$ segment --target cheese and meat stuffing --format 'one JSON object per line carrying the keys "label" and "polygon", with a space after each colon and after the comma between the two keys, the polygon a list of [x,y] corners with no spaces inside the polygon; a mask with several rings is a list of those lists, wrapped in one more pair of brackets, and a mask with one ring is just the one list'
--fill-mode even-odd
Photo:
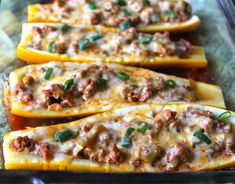
{"label": "cheese and meat stuffing", "polygon": [[195,171],[217,169],[235,165],[234,134],[234,113],[224,110],[206,106],[192,105],[141,105],[137,106],[130,106],[103,113],[96,115],[70,123],[11,132],[5,135],[4,140],[4,147],[5,165],[7,169],[58,169],[62,170],[123,171],[157,172],[168,171]]}
{"label": "cheese and meat stuffing", "polygon": [[29,8],[29,22],[36,22],[37,20],[41,22],[59,22],[72,24],[76,23],[90,25],[100,25],[110,27],[119,27],[120,29],[124,29],[127,27],[136,26],[140,26],[165,23],[179,23],[184,22],[188,20],[192,17],[191,6],[188,2],[181,0],[113,0],[54,0],[56,1],[52,4],[41,5],[41,4],[34,5]]}
{"label": "cheese and meat stuffing", "polygon": [[197,102],[203,104],[209,104],[224,107],[223,97],[219,87],[214,85],[187,80],[154,72],[144,69],[113,64],[106,65],[102,63],[81,64],[68,62],[63,63],[57,62],[50,62],[52,63],[37,65],[30,65],[17,69],[11,73],[9,80],[10,86],[10,105],[11,113],[21,116],[32,117],[55,117],[78,116],[82,114],[90,114],[108,110],[119,104],[136,103],[153,103],[186,102]]}
{"label": "cheese and meat stuffing", "polygon": [[182,39],[176,42],[171,40],[168,33],[156,33],[153,35],[149,34],[139,33],[133,28],[124,31],[116,32],[109,32],[105,33],[93,31],[84,31],[84,29],[74,27],[72,28],[66,25],[59,27],[47,25],[43,26],[40,25],[36,26],[36,25],[31,27],[31,30],[27,30],[32,34],[27,36],[31,38],[28,41],[28,48],[51,53],[63,54],[67,54],[70,56],[76,56],[84,52],[88,54],[92,53],[97,54],[104,56],[113,56],[120,55],[123,57],[130,55],[148,56],[150,57],[157,56],[161,57],[168,56],[188,57],[191,53],[191,44],[187,41]]}

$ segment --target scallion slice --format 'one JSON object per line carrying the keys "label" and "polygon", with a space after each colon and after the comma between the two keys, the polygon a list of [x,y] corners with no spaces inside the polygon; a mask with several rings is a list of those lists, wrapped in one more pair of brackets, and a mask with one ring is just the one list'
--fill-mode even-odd
{"label": "scallion slice", "polygon": [[74,81],[73,79],[69,79],[65,81],[64,85],[64,89],[65,91],[69,90],[72,85],[73,85]]}
{"label": "scallion slice", "polygon": [[105,89],[106,87],[106,80],[102,79],[104,78],[98,77],[96,79],[98,86],[100,86],[100,87]]}
{"label": "scallion slice", "polygon": [[88,7],[92,10],[96,9],[97,7],[96,3],[93,1],[91,1],[88,3]]}
{"label": "scallion slice", "polygon": [[141,44],[146,45],[150,43],[152,41],[153,37],[151,34],[147,34],[143,36],[142,36],[139,41]]}
{"label": "scallion slice", "polygon": [[226,112],[221,113],[217,118],[218,121],[223,122],[224,122],[230,118],[231,118],[232,114],[230,111],[226,111]]}
{"label": "scallion slice", "polygon": [[170,10],[168,10],[167,13],[168,17],[172,18],[176,18],[177,17],[174,11]]}
{"label": "scallion slice", "polygon": [[69,31],[70,28],[71,27],[66,24],[64,24],[61,28],[62,32],[66,32]]}
{"label": "scallion slice", "polygon": [[79,50],[86,50],[88,46],[89,42],[89,40],[87,39],[83,39],[81,40],[80,40],[78,44]]}
{"label": "scallion slice", "polygon": [[127,147],[131,146],[132,143],[129,137],[130,137],[131,134],[135,129],[131,127],[129,127],[126,131],[126,132],[121,142],[121,146],[125,148],[129,148]]}
{"label": "scallion slice", "polygon": [[58,142],[63,142],[67,141],[67,140],[72,138],[76,136],[76,133],[69,129],[68,130],[64,130],[55,134],[54,137],[55,141]]}
{"label": "scallion slice", "polygon": [[129,29],[131,27],[131,23],[128,21],[125,21],[121,22],[121,24],[119,26],[120,29],[123,30]]}
{"label": "scallion slice", "polygon": [[49,80],[53,72],[53,67],[52,69],[51,67],[47,69],[44,77],[45,80]]}
{"label": "scallion slice", "polygon": [[120,6],[125,6],[126,4],[125,0],[116,0],[116,4],[118,4]]}
{"label": "scallion slice", "polygon": [[194,136],[201,140],[202,141],[209,145],[210,143],[211,145],[211,140],[201,131],[195,131],[193,135]]}
{"label": "scallion slice", "polygon": [[48,52],[53,53],[55,52],[55,45],[56,45],[55,41],[53,41],[49,43],[48,48]]}
{"label": "scallion slice", "polygon": [[145,133],[149,127],[149,124],[145,122],[144,122],[140,124],[142,125],[136,130],[141,133]]}
{"label": "scallion slice", "polygon": [[170,80],[166,80],[165,83],[165,87],[168,88],[175,88],[176,86],[176,82],[174,80],[168,79]]}
{"label": "scallion slice", "polygon": [[129,80],[130,76],[127,74],[123,72],[120,72],[116,73],[118,77],[122,80],[127,81],[125,80]]}
{"label": "scallion slice", "polygon": [[104,36],[100,33],[97,33],[93,35],[88,38],[91,42],[96,41],[102,38]]}

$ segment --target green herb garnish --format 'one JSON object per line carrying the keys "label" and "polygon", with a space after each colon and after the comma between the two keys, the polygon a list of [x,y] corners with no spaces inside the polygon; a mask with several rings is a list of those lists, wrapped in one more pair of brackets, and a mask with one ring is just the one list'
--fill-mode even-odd
{"label": "green herb garnish", "polygon": [[176,82],[174,80],[168,79],[170,80],[165,81],[165,87],[168,88],[175,88],[176,86]]}
{"label": "green herb garnish", "polygon": [[55,45],[56,45],[55,41],[53,41],[49,43],[48,48],[48,52],[52,53],[55,52]]}
{"label": "green herb garnish", "polygon": [[149,6],[150,6],[150,1],[148,0],[144,0],[144,5]]}
{"label": "green herb garnish", "polygon": [[126,131],[126,132],[121,142],[121,146],[125,148],[129,147],[129,145],[130,147],[132,143],[129,137],[130,137],[131,134],[135,129],[131,127],[129,127]]}
{"label": "green herb garnish", "polygon": [[116,4],[118,4],[120,6],[125,6],[126,4],[125,0],[116,0]]}
{"label": "green herb garnish", "polygon": [[106,87],[106,80],[102,79],[104,78],[98,77],[96,79],[98,86],[100,86],[100,87],[105,89]]}
{"label": "green herb garnish", "polygon": [[149,124],[145,122],[144,122],[140,124],[142,125],[136,130],[141,133],[145,133],[149,127]]}
{"label": "green herb garnish", "polygon": [[123,30],[129,29],[131,27],[131,23],[128,21],[125,21],[121,22],[121,24],[119,26],[120,29]]}
{"label": "green herb garnish", "polygon": [[80,50],[86,50],[88,46],[89,42],[89,40],[87,39],[82,39],[81,41],[80,39],[78,46]]}
{"label": "green herb garnish", "polygon": [[119,73],[116,73],[118,77],[122,80],[127,81],[125,80],[129,80],[130,76],[128,74],[121,72],[117,72]]}
{"label": "green herb garnish", "polygon": [[91,1],[88,3],[88,7],[92,10],[96,9],[97,7],[96,3],[93,1]]}
{"label": "green herb garnish", "polygon": [[127,17],[131,15],[131,13],[126,9],[124,9],[123,12],[124,17]]}
{"label": "green herb garnish", "polygon": [[53,72],[53,68],[48,68],[46,71],[44,78],[45,80],[49,80]]}
{"label": "green herb garnish", "polygon": [[103,36],[101,33],[97,33],[93,35],[88,38],[91,42],[94,41],[96,41],[104,37]]}
{"label": "green herb garnish", "polygon": [[72,138],[76,136],[76,133],[72,131],[69,129],[68,130],[64,130],[55,134],[54,137],[55,141],[58,142],[63,142],[67,141],[67,140]]}
{"label": "green herb garnish", "polygon": [[73,79],[69,79],[65,81],[64,85],[64,89],[65,91],[69,90],[72,85],[73,85],[74,81]]}
{"label": "green herb garnish", "polygon": [[221,113],[217,118],[218,121],[222,122],[226,122],[226,119],[227,121],[230,117],[231,119],[232,113],[230,111],[226,111],[226,112]]}
{"label": "green herb garnish", "polygon": [[176,18],[177,17],[175,13],[176,12],[171,11],[173,10],[168,10],[167,13],[168,17],[171,18]]}
{"label": "green herb garnish", "polygon": [[201,131],[195,131],[193,135],[194,136],[201,140],[202,141],[209,145],[211,142],[211,140]]}
{"label": "green herb garnish", "polygon": [[142,36],[139,41],[140,43],[145,45],[150,43],[152,41],[153,37],[151,34],[147,34],[143,36]]}
{"label": "green herb garnish", "polygon": [[69,31],[70,28],[71,27],[66,24],[64,24],[61,28],[62,32],[66,32]]}

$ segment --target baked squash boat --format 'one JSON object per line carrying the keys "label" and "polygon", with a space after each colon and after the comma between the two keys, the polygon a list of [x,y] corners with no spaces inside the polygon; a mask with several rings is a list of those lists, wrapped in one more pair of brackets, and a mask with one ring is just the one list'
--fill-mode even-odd
{"label": "baked squash boat", "polygon": [[207,66],[207,61],[205,57],[204,48],[193,46],[187,41],[182,39],[176,42],[171,40],[168,33],[155,33],[154,35],[141,33],[136,32],[135,27],[124,31],[116,31],[110,32],[106,29],[98,28],[72,27],[61,24],[24,24],[23,29],[22,38],[17,50],[17,56],[24,61],[31,63],[43,63],[51,61],[93,62],[98,61],[109,63],[117,63],[127,65],[134,65],[150,67],[203,67]]}
{"label": "baked squash boat", "polygon": [[109,110],[121,105],[126,105],[132,103],[152,103],[156,104],[188,102],[210,105],[225,108],[224,101],[220,87],[208,84],[166,75],[154,72],[146,69],[124,66],[116,64],[112,64],[106,65],[102,63],[85,63],[81,64],[68,62],[51,62],[46,64],[30,65],[14,70],[9,77],[9,88],[6,94],[11,113],[20,116],[32,118],[54,118],[90,115],[96,113]]}
{"label": "baked squash boat", "polygon": [[191,4],[182,0],[166,0],[162,1],[154,0],[115,0],[111,1],[103,0],[81,0],[77,1],[71,0],[55,0],[54,3],[48,4],[38,4],[30,5],[28,9],[28,22],[42,22],[55,23],[78,24],[82,24],[88,26],[99,26],[124,30],[127,27],[136,27],[138,31],[147,32],[165,31],[178,32],[184,32],[196,29],[200,23],[200,19],[196,16],[192,14]]}
{"label": "baked squash boat", "polygon": [[130,106],[99,114],[83,119],[66,124],[57,125],[35,128],[7,133],[4,137],[3,149],[6,169],[32,169],[55,170],[78,170],[101,171],[119,171],[123,172],[132,171],[144,172],[185,171],[196,171],[220,169],[235,166],[235,158],[234,145],[235,141],[234,132],[235,114],[229,111],[208,106],[190,105],[148,105]]}

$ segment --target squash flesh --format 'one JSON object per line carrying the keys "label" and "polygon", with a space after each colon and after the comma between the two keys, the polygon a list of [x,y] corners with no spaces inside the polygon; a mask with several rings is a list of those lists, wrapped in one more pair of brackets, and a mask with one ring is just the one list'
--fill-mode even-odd
{"label": "squash flesh", "polygon": [[[106,164],[102,164],[88,160],[78,159],[72,159],[69,157],[57,156],[53,159],[48,161],[43,161],[43,158],[37,155],[16,152],[9,149],[9,142],[15,137],[22,135],[41,135],[45,138],[49,138],[46,136],[52,136],[56,132],[62,129],[67,128],[78,127],[85,123],[90,123],[94,122],[99,123],[103,123],[115,117],[119,116],[123,116],[130,112],[136,111],[141,112],[156,111],[160,112],[166,109],[170,109],[176,111],[180,113],[184,111],[189,107],[201,108],[205,110],[208,110],[218,115],[226,111],[225,110],[217,108],[206,106],[193,105],[179,104],[174,105],[147,105],[131,106],[122,108],[88,117],[74,122],[63,124],[51,126],[12,132],[8,133],[4,136],[4,140],[3,147],[5,159],[5,165],[6,169],[32,169],[55,170],[76,170],[120,172],[137,171],[146,172],[145,167],[142,168],[142,170],[135,169],[128,164],[124,163],[118,165]],[[235,163],[235,155],[229,156],[222,155],[215,158],[209,158],[202,155],[197,159],[189,164],[191,168],[182,168],[181,172],[182,171],[195,171],[212,170],[230,167],[234,167]],[[229,122],[235,125],[235,120],[234,113],[233,112],[231,117]],[[41,134],[42,131],[48,133]],[[164,134],[162,140],[165,140]],[[158,170],[151,172],[159,172]],[[182,136],[187,136],[183,134]]]}

